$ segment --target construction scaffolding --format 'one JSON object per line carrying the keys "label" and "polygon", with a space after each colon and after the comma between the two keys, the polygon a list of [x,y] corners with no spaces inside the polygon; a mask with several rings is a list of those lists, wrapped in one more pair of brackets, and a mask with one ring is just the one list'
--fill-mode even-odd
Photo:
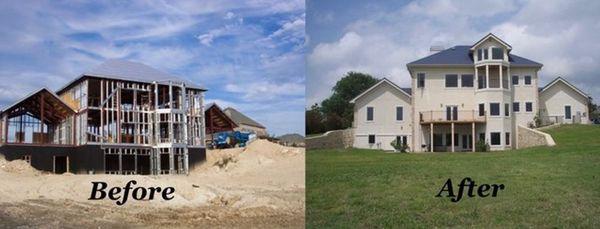
{"label": "construction scaffolding", "polygon": [[0,111],[0,153],[10,160],[24,159],[37,169],[55,172],[124,174],[188,174],[191,167],[204,160],[206,151],[205,142],[204,95],[205,89],[197,85],[139,63],[120,60],[107,60],[106,62],[77,77],[55,93],[45,88],[38,90]]}
{"label": "construction scaffolding", "polygon": [[[77,128],[85,131],[77,140],[79,144],[100,144],[104,149],[106,173],[115,174],[141,174],[146,171],[141,168],[147,168],[150,174],[187,174],[189,170],[189,156],[188,147],[204,147],[203,94],[203,90],[186,88],[184,83],[171,81],[147,83],[131,82],[98,78],[89,78],[65,93],[69,97],[74,98],[69,105],[82,111],[77,114],[78,120],[88,120],[79,124]],[[138,167],[140,156],[149,158],[142,161],[148,167]],[[82,103],[77,99],[87,99],[88,103]],[[79,89],[87,87],[87,91]]]}

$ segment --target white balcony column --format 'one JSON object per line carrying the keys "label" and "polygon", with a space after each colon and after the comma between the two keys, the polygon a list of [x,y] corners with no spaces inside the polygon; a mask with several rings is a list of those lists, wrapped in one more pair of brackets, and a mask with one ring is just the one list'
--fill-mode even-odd
{"label": "white balcony column", "polygon": [[454,134],[455,136],[454,126],[454,122],[452,122],[451,125],[451,152],[455,152],[455,139]]}
{"label": "white balcony column", "polygon": [[434,135],[433,132],[434,134],[433,130],[434,132],[433,127],[433,123],[430,123],[430,152],[434,152],[433,147],[434,149],[434,138],[433,140]]}
{"label": "white balcony column", "polygon": [[474,79],[475,77],[476,88],[479,89],[479,79],[478,72],[478,68],[476,65],[475,70],[475,75]]}
{"label": "white balcony column", "polygon": [[489,65],[486,65],[486,77],[485,88],[489,88]]}
{"label": "white balcony column", "polygon": [[503,75],[502,66],[500,63],[499,68],[499,72],[500,84],[500,88],[503,89]]}
{"label": "white balcony column", "polygon": [[508,88],[510,89],[512,85],[512,77],[510,73],[510,67],[507,66],[507,79],[508,77],[509,84]]}
{"label": "white balcony column", "polygon": [[472,152],[475,152],[475,122],[472,122]]}

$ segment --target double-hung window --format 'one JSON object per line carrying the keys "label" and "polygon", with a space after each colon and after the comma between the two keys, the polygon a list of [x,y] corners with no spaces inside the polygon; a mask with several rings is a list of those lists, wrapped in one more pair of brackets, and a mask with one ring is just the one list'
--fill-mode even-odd
{"label": "double-hung window", "polygon": [[464,74],[466,75],[461,75],[461,87],[473,87],[473,81],[474,83],[473,75],[469,74]]}
{"label": "double-hung window", "polygon": [[418,73],[417,76],[417,87],[420,88],[424,88],[425,84],[425,73]]}
{"label": "double-hung window", "polygon": [[501,133],[499,132],[492,132],[490,133],[491,141],[491,145],[501,145],[501,139],[500,141]]}
{"label": "double-hung window", "polygon": [[500,114],[500,103],[490,103],[490,115],[493,116],[499,116]]}
{"label": "double-hung window", "polygon": [[479,116],[484,116],[485,114],[485,104],[479,104],[479,111],[478,109],[479,113]]}
{"label": "double-hung window", "polygon": [[492,59],[497,60],[502,60],[503,58],[503,52],[502,48],[493,47],[492,50]]}
{"label": "double-hung window", "polygon": [[527,75],[529,76],[524,76],[524,84],[527,85],[531,85],[531,76]]}
{"label": "double-hung window", "polygon": [[396,109],[396,121],[403,121],[403,107],[401,106],[397,106]]}
{"label": "double-hung window", "polygon": [[525,103],[526,107],[526,112],[532,112],[533,110],[532,102],[527,102]]}
{"label": "double-hung window", "polygon": [[452,87],[458,87],[458,75],[454,74],[449,74],[445,76],[445,85],[447,88]]}

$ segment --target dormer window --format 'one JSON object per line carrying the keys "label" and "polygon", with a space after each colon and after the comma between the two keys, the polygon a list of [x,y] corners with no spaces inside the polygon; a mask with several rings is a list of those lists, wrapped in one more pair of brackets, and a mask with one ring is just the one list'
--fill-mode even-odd
{"label": "dormer window", "polygon": [[492,59],[496,60],[500,60],[504,59],[503,56],[503,52],[502,48],[493,47],[492,50]]}

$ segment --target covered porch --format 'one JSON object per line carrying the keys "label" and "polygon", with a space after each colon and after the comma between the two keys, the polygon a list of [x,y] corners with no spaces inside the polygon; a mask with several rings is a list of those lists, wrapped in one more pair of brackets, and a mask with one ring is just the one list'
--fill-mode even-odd
{"label": "covered porch", "polygon": [[486,122],[486,112],[480,113],[474,110],[458,110],[457,106],[448,106],[445,111],[425,111],[420,113],[420,121],[427,144],[428,151],[433,152],[463,152],[468,151],[475,152],[475,146],[477,133],[479,133],[479,129],[483,129]]}
{"label": "covered porch", "polygon": [[0,113],[0,143],[5,144],[36,144],[40,145],[57,144],[72,144],[72,139],[74,138],[73,121],[72,117],[76,112],[65,104],[57,95],[45,88],[43,88],[20,100],[8,107]]}
{"label": "covered porch", "polygon": [[212,141],[214,132],[215,133],[226,131],[232,131],[239,126],[226,115],[220,107],[215,103],[211,103],[206,106],[205,111],[205,117],[204,115],[206,127],[207,141]]}

